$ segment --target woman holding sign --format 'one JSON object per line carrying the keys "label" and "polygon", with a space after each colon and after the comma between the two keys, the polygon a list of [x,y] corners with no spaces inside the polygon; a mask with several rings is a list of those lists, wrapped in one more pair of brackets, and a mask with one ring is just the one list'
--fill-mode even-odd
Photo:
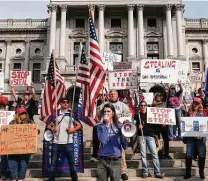
{"label": "woman holding sign", "polygon": [[[191,178],[191,174],[192,160],[195,151],[197,151],[198,155],[198,159],[199,173],[201,179],[203,179],[205,178],[204,173],[205,162],[206,152],[206,138],[204,137],[184,137],[183,140],[186,145],[186,174],[183,179],[187,179]],[[186,108],[186,115],[192,117],[200,117],[204,116],[203,113],[203,109],[202,102],[200,98],[195,97],[191,106],[190,110],[187,110]],[[194,121],[193,126],[196,127],[194,126],[198,127],[199,126],[198,121]],[[196,148],[197,150],[195,150]]]}

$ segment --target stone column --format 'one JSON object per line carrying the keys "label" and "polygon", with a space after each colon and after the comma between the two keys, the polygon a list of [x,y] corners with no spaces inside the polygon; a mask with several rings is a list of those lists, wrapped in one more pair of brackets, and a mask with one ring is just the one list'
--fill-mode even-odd
{"label": "stone column", "polygon": [[178,55],[179,58],[184,57],[184,49],[183,45],[184,45],[183,41],[182,26],[182,11],[184,6],[180,4],[177,4],[176,7],[176,23],[177,39],[178,37],[177,41]]}
{"label": "stone column", "polygon": [[30,40],[25,40],[25,57],[24,66],[24,70],[27,71],[29,70],[29,66],[30,52]]}
{"label": "stone column", "polygon": [[100,50],[101,55],[103,55],[104,49],[104,11],[105,5],[98,5],[99,15],[99,20],[98,25],[99,23],[98,28],[98,38]]}
{"label": "stone column", "polygon": [[189,45],[188,40],[185,40],[186,44],[186,61],[189,61]]}
{"label": "stone column", "polygon": [[145,57],[144,52],[144,34],[143,15],[144,5],[137,5],[137,11],[138,17],[137,21],[138,29],[138,51],[139,49],[138,53],[138,57],[143,58]]}
{"label": "stone column", "polygon": [[207,47],[208,43],[207,44],[208,40],[204,40],[202,41],[203,43],[203,56],[205,63],[207,61],[208,63],[208,54],[207,49],[208,51]]}
{"label": "stone column", "polygon": [[5,80],[9,80],[9,76],[11,65],[10,59],[11,53],[11,43],[12,45],[11,40],[7,39],[9,40],[6,40],[6,57],[4,67],[4,78]]}
{"label": "stone column", "polygon": [[134,51],[134,47],[135,49],[134,44],[134,20],[133,15],[134,5],[130,4],[128,6],[127,4],[128,14],[128,57],[133,57],[135,56]]}
{"label": "stone column", "polygon": [[172,6],[168,4],[168,5],[165,6],[166,10],[166,16],[167,32],[167,41],[168,43],[167,42],[168,50],[168,58],[173,57],[173,38],[172,23],[171,12]]}
{"label": "stone column", "polygon": [[59,57],[61,58],[65,58],[65,43],[66,27],[66,17],[67,5],[60,5],[61,13],[61,21],[60,36],[60,42]]}
{"label": "stone column", "polygon": [[57,9],[57,5],[49,5],[48,7],[51,12],[51,20],[50,31],[50,35],[49,50],[49,57],[50,57],[52,50],[55,49],[56,32],[56,23]]}

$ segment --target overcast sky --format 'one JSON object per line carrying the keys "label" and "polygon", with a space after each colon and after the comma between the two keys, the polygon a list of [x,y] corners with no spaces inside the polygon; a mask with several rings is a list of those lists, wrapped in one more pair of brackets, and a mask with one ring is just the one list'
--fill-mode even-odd
{"label": "overcast sky", "polygon": [[[38,1],[30,0],[25,1],[9,0],[0,0],[0,19],[14,18],[19,19],[31,18],[38,19],[43,19],[48,17],[47,10],[47,5],[51,1],[47,0],[36,0]],[[206,1],[193,1],[189,0],[191,1],[182,1],[185,5],[185,17],[188,18],[208,18],[208,0]]]}

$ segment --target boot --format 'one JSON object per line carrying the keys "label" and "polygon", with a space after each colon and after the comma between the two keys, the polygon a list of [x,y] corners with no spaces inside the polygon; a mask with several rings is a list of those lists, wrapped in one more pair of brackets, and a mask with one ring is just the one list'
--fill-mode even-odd
{"label": "boot", "polygon": [[184,179],[188,179],[191,178],[191,172],[192,162],[192,158],[186,158],[186,175],[185,173]]}
{"label": "boot", "polygon": [[205,157],[199,157],[198,159],[199,173],[201,179],[205,179],[204,171],[205,163]]}

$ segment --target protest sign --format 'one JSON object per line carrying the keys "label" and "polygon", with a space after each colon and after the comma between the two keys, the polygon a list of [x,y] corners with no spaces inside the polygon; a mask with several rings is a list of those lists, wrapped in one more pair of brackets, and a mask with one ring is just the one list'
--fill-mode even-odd
{"label": "protest sign", "polygon": [[160,124],[171,125],[175,125],[176,123],[175,114],[175,110],[170,108],[165,108],[151,107],[147,107],[147,123],[154,124]]}
{"label": "protest sign", "polygon": [[114,71],[119,70],[128,70],[132,69],[132,62],[113,62],[113,69]]}
{"label": "protest sign", "polygon": [[114,71],[113,70],[113,62],[121,62],[122,55],[120,55],[108,52],[103,52],[102,62],[104,66],[104,70]]}
{"label": "protest sign", "polygon": [[27,154],[36,153],[37,151],[37,125],[33,124],[15,124],[13,125],[2,125],[0,128],[0,155],[23,154]]}
{"label": "protest sign", "polygon": [[148,105],[152,105],[153,100],[154,96],[154,94],[152,93],[142,93],[143,97],[143,102],[144,100],[147,104]]}
{"label": "protest sign", "polygon": [[201,83],[202,79],[202,74],[203,76],[202,72],[196,71],[191,71],[190,76],[191,82],[194,83],[199,83],[197,82]]}
{"label": "protest sign", "polygon": [[31,86],[31,71],[11,71],[10,74],[10,82],[11,86]]}
{"label": "protest sign", "polygon": [[128,89],[136,89],[137,87],[138,80],[137,76],[137,72],[133,71],[120,71],[116,72],[109,72],[108,77],[109,85],[109,89],[115,89],[119,90]]}
{"label": "protest sign", "polygon": [[150,60],[146,59],[148,60],[142,60],[141,63],[141,71],[140,82],[157,83],[177,83],[178,81],[178,73],[175,72],[178,72],[179,62],[176,60]]}
{"label": "protest sign", "polygon": [[0,110],[0,126],[3,125],[7,125],[13,120],[14,120],[15,111],[6,111]]}
{"label": "protest sign", "polygon": [[189,66],[189,62],[185,61],[180,61],[178,59],[178,62],[180,62],[180,66],[177,68],[179,68],[178,71],[178,78],[181,82],[182,83],[186,83],[186,82],[188,78]]}
{"label": "protest sign", "polygon": [[0,92],[4,92],[4,76],[3,72],[0,72]]}
{"label": "protest sign", "polygon": [[204,137],[208,136],[208,117],[181,117],[181,136],[184,137]]}

